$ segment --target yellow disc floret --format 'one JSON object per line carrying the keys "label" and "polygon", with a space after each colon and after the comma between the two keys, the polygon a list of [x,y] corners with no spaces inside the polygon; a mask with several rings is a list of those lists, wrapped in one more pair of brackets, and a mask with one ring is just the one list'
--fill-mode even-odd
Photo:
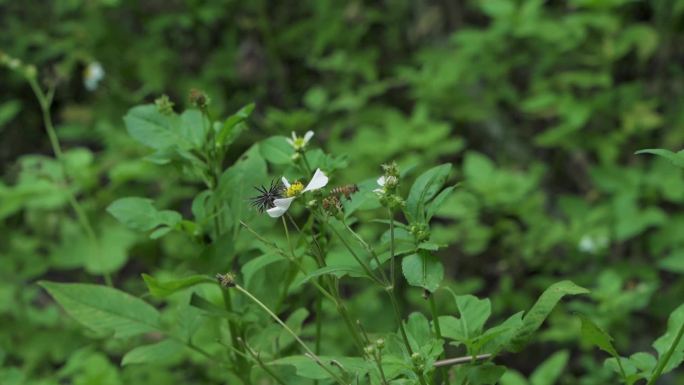
{"label": "yellow disc floret", "polygon": [[293,182],[290,186],[286,188],[285,192],[285,196],[289,198],[297,195],[302,192],[303,188],[304,190],[304,185],[300,182],[298,181]]}

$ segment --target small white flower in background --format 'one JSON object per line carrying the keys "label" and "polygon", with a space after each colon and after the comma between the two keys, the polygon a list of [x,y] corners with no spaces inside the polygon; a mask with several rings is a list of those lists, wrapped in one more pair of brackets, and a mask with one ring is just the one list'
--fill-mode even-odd
{"label": "small white flower in background", "polygon": [[298,137],[294,131],[292,133],[292,138],[286,138],[287,142],[294,148],[294,150],[298,152],[303,150],[314,135],[314,131],[308,130],[303,137]]}
{"label": "small white flower in background", "polygon": [[383,176],[385,175],[381,176],[377,179],[377,184],[381,187],[374,190],[372,191],[379,195],[382,195],[387,192],[387,190],[395,187],[398,181],[396,177],[394,176]]}
{"label": "small white flower in background", "polygon": [[578,244],[578,248],[581,252],[590,253],[596,253],[608,245],[608,239],[604,236],[599,236],[587,234],[583,235]]}
{"label": "small white flower in background", "polygon": [[284,194],[285,198],[274,199],[273,203],[274,207],[267,210],[268,215],[273,218],[279,217],[285,214],[294,200],[296,198],[303,193],[309,191],[314,191],[322,188],[326,186],[329,179],[320,169],[316,169],[315,173],[309,183],[305,187],[302,183],[297,181],[290,184],[288,180],[284,177],[282,178],[282,182],[285,187]]}
{"label": "small white flower in background", "polygon": [[83,79],[85,88],[89,91],[95,91],[97,88],[100,82],[104,77],[105,73],[104,69],[100,63],[95,61],[88,64],[85,69],[83,73]]}

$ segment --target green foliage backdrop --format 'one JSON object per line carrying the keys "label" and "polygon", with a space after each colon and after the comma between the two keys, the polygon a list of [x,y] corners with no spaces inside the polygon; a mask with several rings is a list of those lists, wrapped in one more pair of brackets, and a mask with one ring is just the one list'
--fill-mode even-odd
{"label": "green foliage backdrop", "polygon": [[[224,213],[226,228],[238,229],[238,220],[248,218],[273,239],[285,238],[244,203],[254,185],[267,184],[275,169],[291,160],[282,136],[314,130],[314,141],[327,151],[314,156],[339,178],[368,190],[380,173],[379,165],[395,159],[411,181],[438,163],[453,163],[443,176],[457,186],[434,211],[429,241],[446,246],[436,254],[444,265],[442,285],[454,293],[490,297],[484,317],[498,322],[523,309],[530,309],[545,288],[566,278],[592,291],[550,314],[532,349],[496,360],[511,368],[501,379],[501,385],[604,384],[613,382],[618,361],[593,350],[590,341],[612,356],[622,355],[629,376],[654,365],[644,352],[661,355],[680,318],[684,286],[684,180],[680,160],[634,153],[645,148],[684,149],[684,0],[452,0],[327,1],[63,0],[53,2],[0,0],[0,52],[37,67],[40,84],[56,86],[52,111],[72,183],[64,185],[64,171],[53,155],[36,99],[19,71],[0,70],[0,384],[76,384],[223,383],[228,380],[220,367],[206,367],[197,353],[184,353],[175,340],[162,340],[153,326],[125,328],[117,340],[101,335],[108,328],[84,330],[50,298],[78,298],[80,289],[37,281],[100,283],[110,274],[116,287],[140,297],[149,289],[159,299],[177,291],[149,282],[187,277],[187,272],[210,274],[232,268],[228,255],[241,262],[246,287],[272,307],[278,305],[267,284],[286,267],[267,253],[257,259],[249,234],[204,248],[205,234],[184,218],[210,218],[195,198],[212,171],[197,174],[163,165],[173,160],[157,137],[146,142],[146,130],[137,135],[135,121],[146,122],[154,106],[131,108],[166,94],[179,112],[191,106],[187,94],[193,87],[207,92],[212,114],[239,111],[229,129],[238,131],[254,105],[246,132],[222,137],[232,146],[218,161],[243,167],[221,175],[216,194],[245,211]],[[179,329],[191,330],[207,343],[218,320],[193,330],[196,314],[174,311],[192,293],[186,292],[152,306],[134,299],[127,311],[162,322],[180,316]],[[350,310],[375,331],[393,323],[377,291],[349,285]],[[95,251],[70,208],[68,188],[80,201],[102,246]],[[291,306],[288,323],[310,339],[314,334],[304,296]],[[323,351],[351,347],[341,320],[330,319]],[[420,290],[404,287],[404,307],[430,312]],[[463,314],[449,293],[440,292],[435,299],[443,314]],[[446,315],[443,334],[458,341],[463,329],[458,318]],[[406,277],[410,284],[432,289],[430,272]],[[363,226],[362,235],[388,241],[382,226]],[[179,119],[195,128],[205,124],[199,113],[185,112]],[[98,62],[105,76],[90,90],[85,83]],[[124,224],[127,210],[146,214],[146,222]],[[676,370],[661,380],[663,384],[680,384],[684,375]],[[129,353],[137,337],[152,345]],[[403,264],[422,264],[419,253]],[[160,357],[154,365],[143,365],[149,356]],[[289,335],[282,335],[285,346],[294,342]],[[423,321],[411,315],[408,326]],[[279,333],[273,328],[263,342]],[[221,296],[208,288],[207,297]],[[100,325],[97,313],[89,320]],[[360,211],[360,219],[374,218]]]}

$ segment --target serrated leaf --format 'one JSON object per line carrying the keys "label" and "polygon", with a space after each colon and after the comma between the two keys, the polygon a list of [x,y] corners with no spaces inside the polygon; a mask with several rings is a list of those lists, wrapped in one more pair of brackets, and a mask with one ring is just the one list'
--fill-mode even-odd
{"label": "serrated leaf", "polygon": [[216,279],[203,275],[194,275],[179,279],[165,281],[163,282],[147,274],[142,273],[142,277],[150,293],[157,298],[164,298],[176,292],[200,284],[217,284]]}
{"label": "serrated leaf", "polygon": [[112,334],[116,338],[123,338],[151,332],[157,332],[161,330],[159,313],[155,308],[138,298],[116,289],[92,284],[60,283],[42,281],[38,284],[46,289],[50,294],[64,309],[70,316],[80,323],[96,332],[103,334]]}
{"label": "serrated leaf", "polygon": [[421,287],[433,293],[439,286],[444,276],[444,269],[442,264],[438,257],[426,251],[422,250],[417,253],[409,255],[403,258],[402,263],[402,271],[408,283],[413,286]]}
{"label": "serrated leaf", "polygon": [[562,281],[552,285],[544,291],[537,301],[523,319],[523,323],[517,331],[510,344],[509,349],[514,352],[520,351],[525,344],[529,341],[533,333],[537,331],[544,321],[562,298],[568,295],[576,295],[589,293],[589,290],[581,287],[570,281]]}

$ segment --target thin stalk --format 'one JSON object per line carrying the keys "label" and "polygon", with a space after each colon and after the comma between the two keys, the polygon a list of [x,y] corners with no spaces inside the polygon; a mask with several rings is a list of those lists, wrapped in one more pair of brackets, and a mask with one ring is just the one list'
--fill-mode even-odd
{"label": "thin stalk", "polygon": [[249,353],[252,359],[256,362],[258,366],[274,379],[278,384],[282,385],[286,385],[284,381],[277,376],[261,359],[258,353],[253,351],[245,341],[241,340],[244,350]]}
{"label": "thin stalk", "polygon": [[[238,327],[234,320],[228,318],[228,323],[231,340],[231,344],[235,350],[240,351],[239,338],[239,334]],[[227,312],[231,313],[233,312],[231,295],[229,290],[225,288],[222,288],[222,293],[224,302],[224,306]],[[247,363],[245,359],[239,355],[234,355],[233,357],[235,365],[237,366],[238,370],[243,371],[248,368]]]}
{"label": "thin stalk", "polygon": [[304,341],[302,341],[296,333],[290,329],[284,321],[283,321],[264,304],[259,299],[255,297],[248,291],[239,285],[235,285],[234,288],[243,294],[260,307],[289,333],[301,346],[310,358],[314,360],[317,364],[329,374],[340,384],[347,385],[345,381],[341,378],[322,362],[318,355],[309,348]]}
{"label": "thin stalk", "polygon": [[653,375],[648,381],[647,385],[653,385],[658,380],[666,366],[669,361],[677,348],[681,340],[684,335],[684,321],[679,329],[671,346],[666,353],[659,362]]}
{"label": "thin stalk", "polygon": [[394,241],[394,217],[392,209],[388,208],[388,212],[390,224],[390,251],[389,249],[390,254],[389,259],[390,257],[390,283],[393,288],[395,287],[396,278],[395,273],[395,269],[394,246],[395,248]]}
{"label": "thin stalk", "polygon": [[485,360],[490,358],[493,356],[490,354],[483,354],[475,356],[466,356],[447,359],[437,361],[432,365],[435,367],[442,367],[452,365],[456,365],[460,364],[469,363],[476,361]]}
{"label": "thin stalk", "polygon": [[333,232],[337,236],[353,257],[362,268],[367,275],[375,282],[381,286],[385,287],[385,283],[383,282],[375,276],[369,266],[361,259],[347,242],[337,230],[332,226],[330,226]]}
{"label": "thin stalk", "polygon": [[344,221],[342,221],[345,227],[359,242],[373,258],[375,260],[377,267],[380,272],[382,280],[385,282],[385,286],[391,284],[382,268],[381,264],[377,255],[373,250],[368,243],[364,241],[362,237],[358,234]]}
{"label": "thin stalk", "polygon": [[[434,324],[436,337],[439,339],[442,339],[441,328],[439,320],[439,316],[434,299],[434,295],[431,294],[428,298]],[[443,366],[440,371],[442,380],[445,384],[449,385],[450,381],[448,375],[448,370]],[[442,359],[444,359],[446,353],[442,351]]]}
{"label": "thin stalk", "polygon": [[413,351],[408,340],[406,332],[403,324],[400,310],[392,289],[389,289],[388,292],[396,318],[398,322],[401,336],[409,354],[409,355],[413,355]]}
{"label": "thin stalk", "polygon": [[[96,248],[99,248],[99,243],[95,232],[84,210],[69,187],[69,173],[63,153],[60,142],[53,124],[50,109],[54,94],[54,88],[49,89],[47,95],[43,91],[34,77],[28,77],[27,80],[37,99],[41,109],[43,122],[54,154],[61,167],[66,188],[68,200],[81,226],[90,240]],[[113,285],[110,273],[106,272],[102,274],[106,284],[111,287]],[[98,252],[99,258],[104,254]]]}

